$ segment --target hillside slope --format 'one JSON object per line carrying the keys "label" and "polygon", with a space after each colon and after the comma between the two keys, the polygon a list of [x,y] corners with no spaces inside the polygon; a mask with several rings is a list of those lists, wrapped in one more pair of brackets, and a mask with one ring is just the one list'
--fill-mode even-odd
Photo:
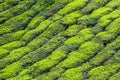
{"label": "hillside slope", "polygon": [[120,80],[120,0],[0,0],[0,80]]}

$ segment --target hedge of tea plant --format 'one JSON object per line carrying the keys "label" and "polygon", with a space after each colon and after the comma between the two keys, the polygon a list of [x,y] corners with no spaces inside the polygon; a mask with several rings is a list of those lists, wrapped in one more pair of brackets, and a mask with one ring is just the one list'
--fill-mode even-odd
{"label": "hedge of tea plant", "polygon": [[0,0],[0,80],[120,80],[120,0]]}

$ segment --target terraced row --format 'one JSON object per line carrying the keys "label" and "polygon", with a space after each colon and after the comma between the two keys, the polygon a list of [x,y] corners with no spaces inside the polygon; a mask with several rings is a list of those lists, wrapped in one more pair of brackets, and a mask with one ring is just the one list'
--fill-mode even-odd
{"label": "terraced row", "polygon": [[119,16],[120,10],[120,0],[48,0],[50,1],[44,0],[4,0],[0,2],[0,6],[5,6],[0,8],[0,48],[0,80],[103,80],[119,80],[120,68],[119,58],[120,48],[120,14]]}

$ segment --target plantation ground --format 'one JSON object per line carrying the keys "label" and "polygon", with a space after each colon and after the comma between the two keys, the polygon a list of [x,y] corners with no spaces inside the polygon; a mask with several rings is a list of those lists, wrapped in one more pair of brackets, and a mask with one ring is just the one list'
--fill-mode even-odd
{"label": "plantation ground", "polygon": [[120,0],[0,0],[0,80],[120,80]]}

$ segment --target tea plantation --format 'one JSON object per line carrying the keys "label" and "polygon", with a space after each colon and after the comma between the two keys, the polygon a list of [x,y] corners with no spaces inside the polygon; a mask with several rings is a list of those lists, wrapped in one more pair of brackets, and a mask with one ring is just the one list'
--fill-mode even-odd
{"label": "tea plantation", "polygon": [[0,0],[0,80],[120,80],[120,0]]}

